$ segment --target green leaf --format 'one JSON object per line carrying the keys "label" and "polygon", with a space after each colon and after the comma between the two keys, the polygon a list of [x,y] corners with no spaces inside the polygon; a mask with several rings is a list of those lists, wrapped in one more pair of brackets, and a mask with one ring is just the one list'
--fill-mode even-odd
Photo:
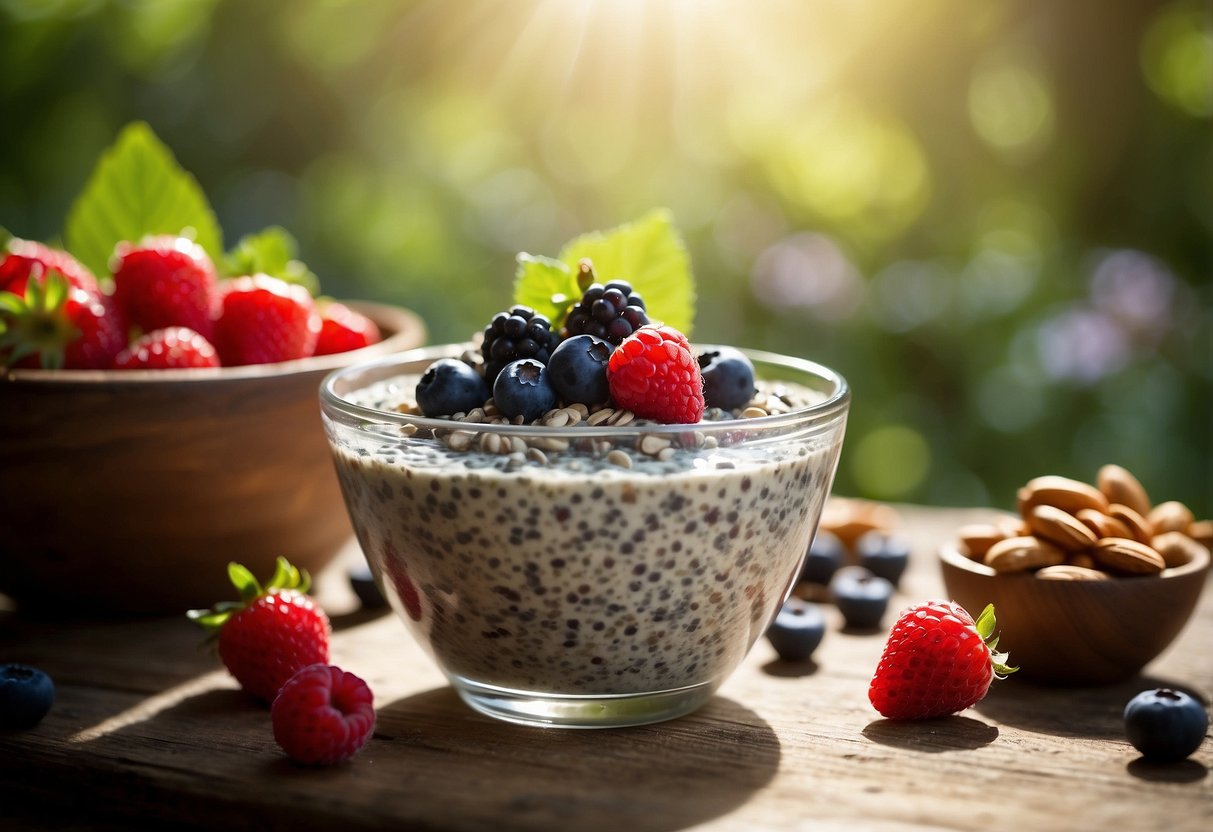
{"label": "green leaf", "polygon": [[294,237],[282,227],[272,226],[257,233],[244,236],[235,247],[225,255],[222,268],[225,275],[236,276],[263,273],[293,283],[305,286],[313,296],[319,295],[319,279],[298,258],[298,246]]}
{"label": "green leaf", "polygon": [[197,181],[179,166],[172,153],[144,122],[134,122],[125,127],[113,145],[101,155],[84,189],[69,209],[64,234],[67,249],[100,277],[109,273],[109,262],[116,244],[123,241],[136,241],[150,234],[180,234],[194,238],[215,262],[220,262],[223,253],[222,232],[204,193]]}
{"label": "green leaf", "polygon": [[6,250],[8,243],[14,236],[4,227],[0,225],[0,250]]}
{"label": "green leaf", "polygon": [[569,304],[576,301],[580,296],[575,275],[564,263],[550,258],[520,252],[517,256],[517,265],[514,289],[514,302],[534,309],[540,314],[547,316],[557,329],[562,324],[564,312]]}
{"label": "green leaf", "polygon": [[238,591],[242,600],[248,601],[262,594],[262,589],[253,573],[242,565],[231,561],[228,566],[228,574],[231,581]]}
{"label": "green leaf", "polygon": [[993,604],[987,604],[975,623],[976,629],[979,635],[983,640],[988,642],[996,626],[996,619]]}

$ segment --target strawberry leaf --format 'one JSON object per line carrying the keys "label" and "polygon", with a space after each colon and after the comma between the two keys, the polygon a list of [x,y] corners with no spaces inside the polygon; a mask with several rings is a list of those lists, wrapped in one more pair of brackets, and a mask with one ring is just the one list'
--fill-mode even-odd
{"label": "strawberry leaf", "polygon": [[244,236],[235,247],[225,255],[222,265],[223,274],[230,276],[238,276],[262,273],[293,283],[301,284],[314,296],[319,294],[319,280],[298,258],[298,246],[294,237],[282,227],[272,226],[257,233]]}
{"label": "strawberry leaf", "polygon": [[262,594],[262,588],[253,573],[242,565],[231,561],[228,566],[228,572],[229,578],[239,593],[242,600],[246,602]]}
{"label": "strawberry leaf", "polygon": [[107,274],[115,245],[123,241],[137,241],[149,234],[180,234],[191,237],[218,263],[223,253],[222,232],[202,189],[194,177],[180,167],[172,153],[144,122],[133,122],[124,129],[110,148],[103,152],[83,190],[69,209],[64,234],[68,250],[99,276]]}
{"label": "strawberry leaf", "polygon": [[0,251],[6,250],[8,243],[14,236],[4,227],[0,225]]}
{"label": "strawberry leaf", "polygon": [[993,604],[987,604],[975,623],[976,629],[979,635],[984,641],[988,642],[996,626],[996,619]]}

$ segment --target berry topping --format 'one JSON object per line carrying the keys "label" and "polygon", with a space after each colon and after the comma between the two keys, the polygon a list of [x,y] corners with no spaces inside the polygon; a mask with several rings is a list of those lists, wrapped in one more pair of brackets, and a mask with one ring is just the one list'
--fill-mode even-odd
{"label": "berry topping", "polygon": [[765,634],[781,659],[788,661],[803,661],[809,658],[821,643],[825,632],[825,618],[817,605],[802,600],[793,596],[786,601]]}
{"label": "berry topping", "polygon": [[626,338],[641,327],[650,323],[642,297],[634,291],[630,283],[623,280],[616,280],[603,284],[594,282],[593,267],[588,260],[582,260],[579,267],[578,282],[584,292],[578,303],[570,308],[566,316],[563,334],[566,338],[587,333],[617,346]]}
{"label": "berry topping", "polygon": [[307,357],[313,354],[321,326],[321,320],[310,294],[303,286],[289,283],[263,274],[232,279],[223,287],[219,317],[215,322],[213,342],[224,366],[271,363]]}
{"label": "berry topping", "polygon": [[217,293],[215,268],[205,251],[192,240],[178,236],[154,236],[143,239],[139,244],[119,243],[112,262],[115,300],[131,322],[145,331],[177,326],[187,327],[209,338],[212,334]]}
{"label": "berry topping", "polygon": [[185,327],[170,327],[150,332],[136,339],[114,359],[113,369],[164,369],[220,367],[217,353],[213,345],[199,333]]}
{"label": "berry topping", "polygon": [[499,312],[485,329],[481,350],[484,360],[484,375],[487,385],[492,386],[498,375],[507,364],[520,359],[531,358],[545,365],[559,341],[559,336],[552,331],[549,319],[526,306],[515,306],[508,312]]}
{"label": "berry topping", "polygon": [[39,242],[13,238],[7,242],[7,253],[0,262],[0,291],[6,291],[24,297],[27,283],[31,275],[36,274],[43,276],[50,272],[56,272],[62,275],[72,286],[99,295],[98,283],[90,270],[65,251],[50,248]]}
{"label": "berry topping", "polygon": [[325,355],[345,352],[365,347],[377,343],[381,340],[381,334],[377,325],[369,318],[345,305],[335,301],[329,301],[320,308],[322,326],[314,352],[315,355]]}
{"label": "berry topping", "polygon": [[605,404],[611,395],[607,375],[608,363],[614,347],[606,341],[591,335],[577,335],[562,341],[552,353],[547,365],[548,380],[562,401],[566,403],[581,403],[587,405]]}
{"label": "berry topping", "polygon": [[739,350],[728,347],[723,347],[703,353],[698,358],[704,385],[704,395],[706,406],[729,410],[744,407],[753,397],[755,390],[755,370],[749,358]]}
{"label": "berry topping", "polygon": [[909,563],[911,549],[909,542],[904,536],[880,530],[872,530],[862,534],[855,542],[854,548],[860,565],[868,569],[874,574],[887,580],[896,588]]}
{"label": "berry topping", "polygon": [[25,285],[24,296],[0,291],[0,363],[15,367],[83,369],[107,369],[127,342],[127,328],[119,311],[109,296],[77,288],[56,271],[43,278],[31,279]]}
{"label": "berry topping", "polygon": [[694,358],[689,342],[683,334],[667,326],[649,325],[641,328],[622,342],[611,355],[608,366],[608,377],[611,395],[618,407],[633,411],[637,416],[671,424],[687,424],[699,422],[704,409],[703,386],[699,365]]}
{"label": "berry topping", "polygon": [[480,374],[469,364],[454,358],[441,358],[429,365],[419,381],[415,391],[416,401],[423,415],[430,417],[450,416],[459,413],[466,413],[477,407],[483,406],[489,397],[489,390]]}
{"label": "berry topping", "polygon": [[840,569],[835,573],[829,584],[830,596],[849,628],[865,630],[878,627],[883,619],[893,592],[893,586],[887,579],[876,576],[867,568],[860,566],[848,566]]}
{"label": "berry topping", "polygon": [[217,637],[219,655],[225,666],[246,691],[268,703],[272,701],[283,684],[298,670],[311,664],[328,662],[330,625],[327,615],[306,593],[310,583],[309,576],[280,557],[271,580],[263,588],[248,569],[236,563],[229,563],[228,574],[242,597],[239,602],[222,602],[212,610],[192,610],[187,615]]}
{"label": "berry topping", "polygon": [[512,420],[520,417],[524,423],[532,422],[557,405],[557,395],[549,382],[547,368],[536,359],[524,359],[508,364],[498,376],[493,386],[493,399],[499,411]]}
{"label": "berry topping", "polygon": [[375,715],[372,692],[364,680],[335,666],[318,663],[300,669],[286,682],[271,705],[271,718],[275,740],[290,758],[305,765],[330,765],[349,759],[370,740],[375,724]]}
{"label": "berry topping", "polygon": [[52,707],[54,699],[54,686],[50,676],[38,669],[25,664],[0,664],[0,727],[11,729],[28,729],[39,723]]}
{"label": "berry topping", "polygon": [[1142,691],[1131,699],[1123,712],[1126,735],[1131,744],[1148,760],[1154,762],[1176,762],[1185,759],[1202,744],[1209,725],[1208,714],[1201,702],[1184,692],[1165,688]]}
{"label": "berry topping", "polygon": [[869,689],[869,699],[877,711],[888,719],[922,719],[946,716],[968,708],[984,698],[996,674],[1001,677],[1015,670],[1005,665],[1006,653],[992,653],[998,643],[993,634],[996,623],[993,606],[989,604],[975,623],[965,608],[954,602],[938,600],[917,605],[904,611],[892,628]]}

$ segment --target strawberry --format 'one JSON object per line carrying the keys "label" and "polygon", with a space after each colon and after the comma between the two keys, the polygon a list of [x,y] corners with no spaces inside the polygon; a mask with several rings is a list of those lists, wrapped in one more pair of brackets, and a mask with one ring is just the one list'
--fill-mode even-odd
{"label": "strawberry", "polygon": [[199,333],[184,327],[169,327],[147,333],[135,340],[116,357],[112,365],[114,369],[164,369],[220,367],[218,356],[214,346]]}
{"label": "strawberry", "polygon": [[23,295],[0,291],[0,363],[15,367],[55,369],[106,369],[127,343],[127,328],[121,314],[109,296],[75,287],[61,274],[52,271],[42,278],[39,264],[25,284]]}
{"label": "strawberry", "polygon": [[232,279],[221,289],[221,311],[215,323],[214,343],[224,366],[271,363],[307,357],[313,354],[321,327],[321,319],[310,294],[304,287],[262,274]]}
{"label": "strawberry", "polygon": [[951,715],[969,707],[984,699],[995,676],[1001,678],[1017,669],[1006,665],[1007,653],[994,653],[998,638],[992,637],[996,622],[993,605],[988,605],[975,622],[966,610],[955,602],[934,600],[906,609],[893,626],[869,689],[869,699],[877,711],[888,719],[925,719]]}
{"label": "strawberry", "polygon": [[275,740],[291,759],[307,765],[329,765],[344,761],[361,749],[372,737],[375,721],[372,692],[364,680],[337,667],[315,664],[301,669],[288,680],[274,700],[271,709],[271,719]]}
{"label": "strawberry", "polygon": [[314,351],[314,355],[325,355],[345,352],[371,345],[381,340],[381,334],[377,325],[366,316],[336,301],[329,301],[320,307],[322,326]]}
{"label": "strawberry", "polygon": [[685,336],[672,327],[650,324],[642,326],[623,340],[610,356],[607,371],[610,393],[617,406],[633,411],[638,417],[674,424],[698,423],[704,410],[703,382],[700,367]]}
{"label": "strawberry", "polygon": [[219,658],[245,690],[267,703],[272,702],[283,684],[301,668],[317,663],[328,664],[331,624],[323,610],[306,594],[310,581],[308,576],[280,557],[271,580],[263,588],[248,569],[236,563],[229,563],[228,575],[242,597],[239,602],[222,602],[210,610],[191,610],[187,615],[216,637]]}
{"label": "strawberry", "polygon": [[126,242],[117,244],[112,262],[115,300],[132,323],[146,332],[173,326],[185,326],[208,338],[212,335],[217,293],[216,272],[211,260],[201,246],[185,237],[161,235],[145,238],[137,244]]}
{"label": "strawberry", "polygon": [[96,279],[90,270],[65,251],[50,248],[38,242],[14,238],[7,242],[8,253],[0,263],[0,291],[6,291],[24,297],[29,276],[35,272],[44,275],[50,272],[58,272],[74,287],[96,294],[100,294]]}

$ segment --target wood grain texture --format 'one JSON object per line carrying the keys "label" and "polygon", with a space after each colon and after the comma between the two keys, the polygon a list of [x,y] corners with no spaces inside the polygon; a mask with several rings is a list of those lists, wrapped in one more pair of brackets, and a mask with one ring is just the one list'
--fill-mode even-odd
{"label": "wood grain texture", "polygon": [[[46,622],[10,615],[0,619],[0,659],[33,662],[54,675],[58,686],[58,705],[40,726],[26,733],[0,733],[0,804],[17,829],[120,828],[132,819],[189,828],[461,830],[918,830],[922,829],[1061,830],[1100,828],[1190,830],[1213,829],[1213,744],[1209,740],[1184,764],[1146,766],[1122,736],[1121,712],[1133,693],[1162,683],[1187,689],[1209,702],[1213,673],[1206,646],[1213,635],[1213,595],[1206,592],[1180,638],[1139,677],[1107,687],[1049,688],[1013,677],[997,684],[985,701],[955,718],[899,725],[879,718],[867,702],[866,687],[883,644],[884,632],[845,632],[834,609],[826,609],[830,629],[813,662],[800,666],[779,662],[764,641],[702,711],[673,722],[633,729],[578,731],[526,728],[493,721],[467,709],[395,618],[358,613],[338,573],[330,573],[320,593],[335,619],[334,662],[367,678],[376,693],[378,721],[373,741],[347,765],[307,770],[287,762],[271,739],[268,712],[245,697],[210,655],[197,651],[198,633],[182,618],[134,622]],[[982,521],[989,513],[898,507],[914,542],[915,558],[894,603],[904,605],[943,593],[935,551],[961,523]]]}

